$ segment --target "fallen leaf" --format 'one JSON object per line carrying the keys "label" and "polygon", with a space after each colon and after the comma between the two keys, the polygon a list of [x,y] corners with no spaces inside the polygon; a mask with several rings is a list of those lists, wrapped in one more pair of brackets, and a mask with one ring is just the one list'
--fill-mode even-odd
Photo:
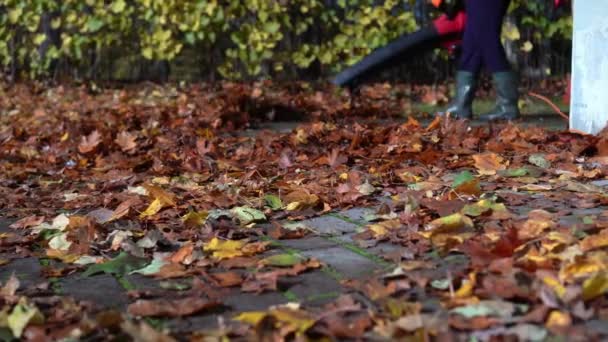
{"label": "fallen leaf", "polygon": [[21,219],[14,223],[9,226],[10,228],[15,229],[24,229],[40,225],[44,222],[44,216],[39,216],[33,215]]}
{"label": "fallen leaf", "polygon": [[229,287],[240,286],[243,282],[243,277],[239,273],[233,272],[222,272],[220,273],[214,273],[210,275],[215,281],[217,281],[219,286],[224,287]]}
{"label": "fallen leaf", "polygon": [[475,162],[475,166],[478,170],[481,175],[496,175],[497,171],[506,169],[505,162],[503,158],[496,154],[491,152],[479,154],[471,156]]}
{"label": "fallen leaf", "polygon": [[94,151],[97,146],[101,143],[101,134],[96,130],[92,131],[89,135],[85,137],[83,136],[81,140],[81,142],[78,146],[78,149],[80,153],[85,154]]}
{"label": "fallen leaf", "polygon": [[236,217],[242,225],[247,225],[251,223],[257,222],[261,222],[266,221],[266,217],[264,213],[256,209],[248,207],[234,207],[231,211]]}
{"label": "fallen leaf", "polygon": [[583,300],[587,301],[598,297],[603,295],[608,292],[608,274],[605,272],[601,272],[596,274],[590,278],[584,281],[583,286],[583,291],[582,296]]}
{"label": "fallen leaf", "polygon": [[288,267],[292,267],[302,261],[302,257],[294,254],[290,254],[284,253],[286,254],[279,254],[270,256],[260,260],[260,264],[266,266]]}
{"label": "fallen leaf", "polygon": [[155,215],[156,214],[163,208],[163,204],[159,199],[155,199],[148,207],[147,209],[140,214],[140,218],[144,218]]}
{"label": "fallen leaf", "polygon": [[137,143],[136,142],[137,136],[129,132],[125,131],[123,131],[118,134],[115,140],[116,144],[117,144],[121,147],[122,151],[127,152],[136,148],[137,147]]}
{"label": "fallen leaf", "polygon": [[189,316],[212,308],[219,307],[219,303],[196,297],[190,297],[192,298],[173,299],[138,300],[128,306],[127,310],[130,315],[142,317],[178,317]]}
{"label": "fallen leaf", "polygon": [[28,325],[33,324],[40,324],[44,323],[44,317],[37,307],[34,305],[29,303],[25,297],[20,299],[19,303],[15,306],[7,318],[7,324],[13,335],[19,339],[22,335],[24,330]]}

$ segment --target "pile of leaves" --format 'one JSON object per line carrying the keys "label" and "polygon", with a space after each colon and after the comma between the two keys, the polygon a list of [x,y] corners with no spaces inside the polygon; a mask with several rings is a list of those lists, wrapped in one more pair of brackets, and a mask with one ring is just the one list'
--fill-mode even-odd
{"label": "pile of leaves", "polygon": [[[49,279],[74,274],[139,274],[157,279],[165,289],[183,288],[179,297],[134,290],[127,313],[96,311],[89,304],[49,293],[50,283],[23,289],[15,276],[0,289],[0,325],[9,336],[33,339],[49,334],[56,338],[118,335],[170,341],[171,337],[151,328],[142,317],[183,317],[220,308],[229,288],[255,293],[276,291],[278,280],[323,267],[320,261],[274,250],[272,240],[297,239],[315,232],[287,223],[355,206],[376,208],[364,231],[354,238],[361,247],[387,243],[401,247],[384,257],[395,265],[394,269],[366,280],[344,280],[345,294],[321,309],[292,303],[263,311],[242,313],[215,331],[198,332],[192,338],[292,339],[296,338],[379,339],[447,337],[453,335],[488,340],[509,336],[525,340],[543,340],[552,334],[605,339],[608,310],[608,217],[603,211],[608,201],[600,182],[608,173],[608,134],[591,136],[504,124],[470,127],[467,122],[443,118],[425,126],[414,119],[385,121],[361,120],[350,102],[313,92],[286,90],[272,94],[287,108],[296,108],[314,119],[287,133],[265,131],[253,136],[234,133],[235,122],[227,119],[226,113],[250,114],[245,107],[235,107],[241,93],[247,99],[260,88],[236,85],[219,89],[105,91],[93,96],[88,89],[52,89],[37,93],[34,88],[20,88],[4,98],[0,144],[0,206],[3,216],[14,219],[9,231],[0,234],[3,263],[30,256],[51,260],[43,272]],[[599,209],[576,224],[564,219],[581,210]],[[194,279],[188,286],[178,281],[187,276]]]}

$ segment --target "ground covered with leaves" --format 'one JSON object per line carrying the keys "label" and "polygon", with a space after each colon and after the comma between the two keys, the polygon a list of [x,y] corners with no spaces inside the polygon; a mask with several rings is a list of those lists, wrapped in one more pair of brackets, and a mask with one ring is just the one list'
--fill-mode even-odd
{"label": "ground covered with leaves", "polygon": [[[4,89],[0,102],[0,276],[0,337],[37,340],[69,338],[155,340],[388,340],[403,339],[422,340],[518,340],[602,340],[608,337],[608,221],[607,208],[608,135],[590,136],[503,123],[471,127],[468,122],[446,119],[426,123],[389,115],[403,110],[404,101],[381,88],[370,88],[356,101],[343,93],[313,90],[305,85],[292,86],[224,84],[215,86],[145,87],[105,90],[88,87],[41,87],[20,85]],[[287,132],[244,130],[285,115],[308,120]]]}

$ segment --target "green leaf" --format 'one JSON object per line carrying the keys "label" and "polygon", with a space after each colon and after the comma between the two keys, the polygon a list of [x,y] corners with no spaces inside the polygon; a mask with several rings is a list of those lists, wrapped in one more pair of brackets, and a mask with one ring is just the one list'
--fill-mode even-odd
{"label": "green leaf", "polygon": [[290,254],[284,253],[286,254],[281,254],[270,256],[261,260],[262,265],[281,267],[290,267],[295,265],[303,261],[303,258],[294,254]]}
{"label": "green leaf", "polygon": [[12,333],[15,337],[20,338],[22,334],[24,329],[31,323],[37,324],[41,324],[44,322],[44,318],[41,313],[35,305],[28,303],[26,298],[24,296],[19,302],[13,309],[7,319],[8,326]]}
{"label": "green leaf", "polygon": [[272,195],[266,195],[264,198],[267,205],[269,207],[273,210],[278,210],[282,208],[283,206],[283,204],[281,200],[278,196]]}
{"label": "green leaf", "polygon": [[117,275],[123,275],[146,266],[147,262],[147,259],[138,258],[124,252],[121,252],[117,257],[111,260],[101,264],[96,264],[89,267],[82,275],[82,277],[88,277],[97,274],[101,273]]}
{"label": "green leaf", "polygon": [[515,169],[499,170],[498,173],[499,175],[505,177],[523,177],[527,175],[528,175],[528,169],[524,168],[517,168],[519,169]]}
{"label": "green leaf", "polygon": [[464,171],[455,177],[452,187],[452,188],[456,188],[460,186],[461,185],[474,180],[475,178],[471,172],[467,171]]}
{"label": "green leaf", "polygon": [[144,267],[130,272],[129,274],[151,275],[159,273],[162,267],[167,264],[167,262],[161,259],[154,259],[151,263]]}
{"label": "green leaf", "polygon": [[93,33],[98,31],[104,26],[104,22],[98,18],[94,17],[89,17],[89,18],[87,21],[87,28],[89,32],[93,32]]}
{"label": "green leaf", "polygon": [[22,16],[23,10],[20,6],[9,11],[8,14],[9,21],[14,24],[18,22],[21,16]]}
{"label": "green leaf", "polygon": [[259,211],[259,210],[248,207],[236,207],[231,210],[231,213],[237,217],[241,223],[241,224],[246,225],[250,223],[257,222],[261,222],[266,220],[266,217],[263,212]]}
{"label": "green leaf", "polygon": [[120,13],[124,11],[126,7],[126,3],[125,0],[117,0],[112,2],[111,9],[114,13]]}
{"label": "green leaf", "polygon": [[274,34],[278,32],[281,26],[278,22],[268,22],[264,24],[264,31],[267,32]]}

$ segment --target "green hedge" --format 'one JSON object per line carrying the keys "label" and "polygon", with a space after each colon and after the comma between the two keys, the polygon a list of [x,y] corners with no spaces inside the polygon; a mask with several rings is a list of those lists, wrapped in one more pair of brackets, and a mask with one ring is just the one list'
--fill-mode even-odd
{"label": "green hedge", "polygon": [[[334,72],[355,62],[373,49],[386,43],[398,35],[415,30],[417,26],[410,8],[415,0],[338,0],[330,3],[324,0],[113,0],[0,0],[0,62],[7,71],[16,71],[29,77],[45,77],[54,66],[60,65],[76,70],[85,70],[103,59],[139,55],[142,59],[172,61],[187,51],[194,51],[199,55],[219,53],[220,57],[208,62],[225,78],[266,77],[283,73],[287,69],[291,70],[306,69],[313,64],[328,72]],[[514,2],[511,9],[526,32],[526,38],[518,31],[506,30],[506,38],[517,39],[525,53],[542,39],[559,37],[569,39],[572,19],[567,16],[557,21],[549,21],[546,17],[547,1],[529,1],[519,0]]]}

